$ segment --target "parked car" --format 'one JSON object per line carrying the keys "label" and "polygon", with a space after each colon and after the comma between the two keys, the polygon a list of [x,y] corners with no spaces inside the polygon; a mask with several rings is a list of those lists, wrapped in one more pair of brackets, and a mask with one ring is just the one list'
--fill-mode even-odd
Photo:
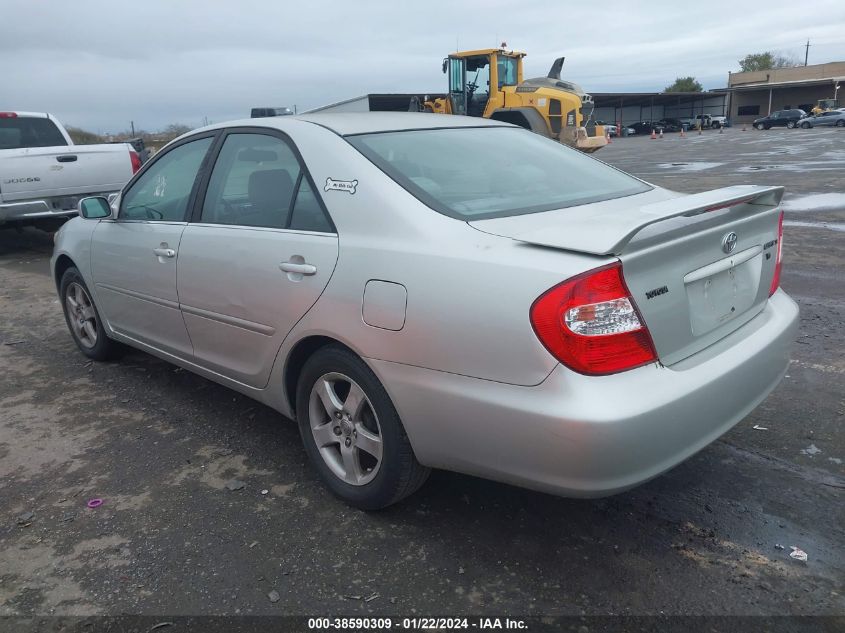
{"label": "parked car", "polygon": [[791,109],[789,110],[783,110],[772,112],[770,115],[754,120],[753,125],[757,130],[767,130],[773,127],[784,126],[790,129],[795,128],[798,123],[807,116],[806,111],[799,109]]}
{"label": "parked car", "polygon": [[680,121],[676,119],[662,119],[656,123],[662,128],[664,132],[669,133],[680,132],[682,128],[682,125]]}
{"label": "parked car", "polygon": [[505,122],[388,112],[288,116],[214,125],[182,136],[155,155],[110,204],[99,196],[81,201],[81,213],[58,231],[51,266],[70,334],[83,355],[101,361],[119,352],[119,342],[136,347],[265,403],[297,421],[308,457],[329,488],[344,501],[366,510],[388,506],[421,487],[431,467],[452,470],[564,495],[602,496],[628,489],[673,467],[724,434],[767,396],[785,374],[797,326],[798,307],[780,288],[783,187],[736,186],[687,196],[651,185],[570,148]]}
{"label": "parked car", "polygon": [[633,129],[636,134],[651,134],[652,130],[658,133],[664,128],[657,122],[642,121],[629,124],[629,128]]}
{"label": "parked car", "polygon": [[[620,132],[620,128],[614,123],[599,121],[595,122],[599,125],[603,125],[608,134],[612,137],[618,136]],[[621,126],[624,135],[631,135],[635,134],[635,130],[626,126]]]}
{"label": "parked car", "polygon": [[706,114],[699,114],[692,118],[689,123],[689,128],[696,129],[700,126],[703,129],[719,129],[723,127],[727,127],[727,117],[725,116]]}
{"label": "parked car", "polygon": [[658,123],[663,126],[664,132],[679,132],[683,129],[685,129],[683,121],[681,119],[673,118],[664,118],[666,119],[661,119]]}
{"label": "parked car", "polygon": [[845,126],[845,110],[832,110],[815,115],[806,117],[800,120],[799,124],[803,129],[812,128],[818,126],[836,126],[841,127]]}
{"label": "parked car", "polygon": [[118,191],[140,167],[141,162],[136,152],[128,144],[75,145],[65,129],[53,116],[44,113],[22,112],[0,112],[0,224],[33,224],[46,229],[54,229],[67,218],[76,215],[79,199],[93,195],[107,195]]}

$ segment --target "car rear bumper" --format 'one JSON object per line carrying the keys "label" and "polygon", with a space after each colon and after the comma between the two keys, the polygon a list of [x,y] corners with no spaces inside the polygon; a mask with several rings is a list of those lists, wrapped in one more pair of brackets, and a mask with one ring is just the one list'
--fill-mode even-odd
{"label": "car rear bumper", "polygon": [[668,470],[720,437],[754,409],[780,382],[789,365],[789,349],[797,331],[798,307],[783,291],[777,291],[760,314],[726,338],[670,368],[655,364],[612,376],[586,377],[558,365],[542,384],[525,388],[383,361],[368,360],[395,403],[419,461],[428,466],[457,471],[566,496],[604,496],[628,489]]}

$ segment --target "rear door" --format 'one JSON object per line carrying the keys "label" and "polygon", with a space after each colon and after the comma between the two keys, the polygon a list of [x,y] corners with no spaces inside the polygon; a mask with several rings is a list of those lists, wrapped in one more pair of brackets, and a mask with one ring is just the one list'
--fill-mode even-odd
{"label": "rear door", "polygon": [[186,140],[158,155],[122,195],[117,219],[100,221],[92,236],[92,271],[99,305],[108,322],[116,332],[165,352],[186,358],[192,355],[192,347],[179,307],[176,273],[182,235],[187,223],[187,213],[196,194],[200,174],[214,138],[211,134]]}
{"label": "rear door", "polygon": [[206,185],[204,197],[198,201],[193,221],[182,235],[179,257],[178,288],[181,307],[197,363],[227,377],[257,389],[266,385],[277,353],[285,336],[318,299],[333,273],[338,254],[338,237],[315,187],[291,141],[282,134],[262,128],[231,130],[225,137]]}

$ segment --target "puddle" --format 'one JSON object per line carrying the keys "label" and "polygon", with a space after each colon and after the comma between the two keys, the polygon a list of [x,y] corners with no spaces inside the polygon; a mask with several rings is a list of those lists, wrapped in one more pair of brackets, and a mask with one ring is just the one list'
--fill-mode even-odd
{"label": "puddle", "polygon": [[824,229],[841,232],[845,232],[845,223],[812,222],[798,221],[792,221],[784,220],[784,226],[789,226]]}
{"label": "puddle", "polygon": [[783,209],[787,211],[804,211],[834,209],[845,209],[845,193],[824,193],[797,197],[788,197],[782,204]]}
{"label": "puddle", "polygon": [[714,168],[723,165],[723,163],[713,162],[679,162],[677,163],[668,163],[658,164],[657,166],[664,169],[669,169],[677,171],[690,172],[696,172]]}

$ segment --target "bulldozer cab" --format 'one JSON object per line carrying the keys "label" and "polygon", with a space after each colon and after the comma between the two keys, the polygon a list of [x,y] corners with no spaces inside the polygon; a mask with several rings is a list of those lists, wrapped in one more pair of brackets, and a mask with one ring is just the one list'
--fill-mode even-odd
{"label": "bulldozer cab", "polygon": [[449,104],[451,113],[479,117],[489,116],[490,112],[504,105],[504,87],[515,86],[521,81],[522,69],[521,59],[524,55],[520,53],[507,53],[499,49],[484,50],[456,53],[443,60],[443,72],[447,74],[449,87]]}

